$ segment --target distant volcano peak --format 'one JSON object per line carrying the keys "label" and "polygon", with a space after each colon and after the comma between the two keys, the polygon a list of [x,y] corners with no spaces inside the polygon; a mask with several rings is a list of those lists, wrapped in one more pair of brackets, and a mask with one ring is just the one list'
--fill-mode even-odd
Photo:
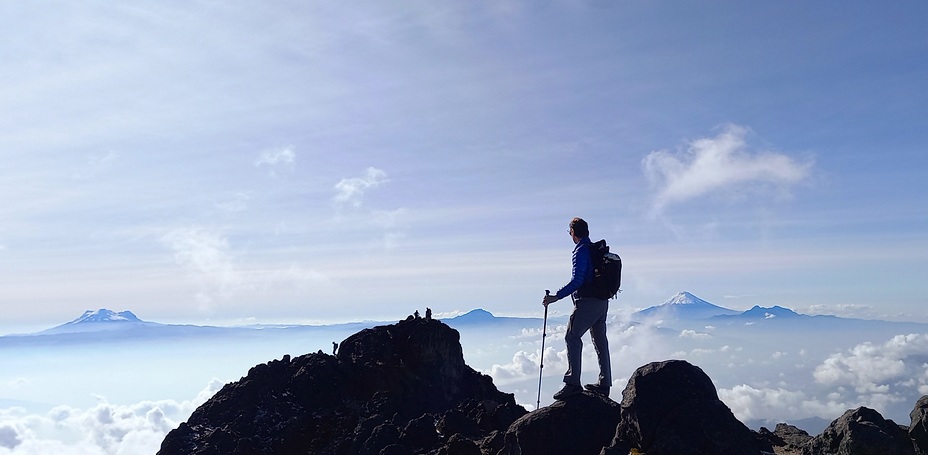
{"label": "distant volcano peak", "polygon": [[87,310],[79,317],[67,323],[45,330],[40,333],[45,334],[74,333],[86,332],[117,331],[127,330],[142,326],[161,325],[155,323],[147,322],[140,319],[129,310],[117,312],[104,308],[96,310]]}
{"label": "distant volcano peak", "polygon": [[108,309],[100,309],[96,310],[87,310],[79,317],[68,324],[112,322],[142,322],[139,318],[130,311],[115,312]]}
{"label": "distant volcano peak", "polygon": [[710,304],[704,300],[703,300],[687,291],[683,290],[664,302],[664,304],[680,305],[705,304]]}
{"label": "distant volcano peak", "polygon": [[660,305],[651,307],[640,311],[636,314],[643,316],[656,316],[689,319],[706,319],[717,315],[736,314],[739,312],[712,304],[686,291],[681,291]]}

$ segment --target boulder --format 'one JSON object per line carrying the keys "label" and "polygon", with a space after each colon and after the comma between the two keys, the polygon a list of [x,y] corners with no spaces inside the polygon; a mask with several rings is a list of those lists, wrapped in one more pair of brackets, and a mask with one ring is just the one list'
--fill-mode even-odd
{"label": "boulder", "polygon": [[773,452],[772,447],[734,417],[733,413],[718,397],[717,392],[711,380],[700,368],[680,359],[647,364],[637,369],[633,374],[624,390],[621,405],[621,417],[612,444],[602,452],[606,455],[627,454],[628,445],[649,455],[714,454],[748,455]]}
{"label": "boulder", "polygon": [[815,437],[803,448],[802,455],[883,455],[887,454],[902,455],[916,454],[913,444],[906,431],[891,420],[885,419],[875,410],[863,407],[847,411],[829,425],[822,434]]}
{"label": "boulder", "polygon": [[561,455],[565,454],[580,455],[598,455],[604,446],[608,445],[614,433],[620,417],[620,406],[610,399],[585,392],[563,401],[557,401],[553,404],[524,415],[513,423],[505,434],[504,448],[498,455]]}

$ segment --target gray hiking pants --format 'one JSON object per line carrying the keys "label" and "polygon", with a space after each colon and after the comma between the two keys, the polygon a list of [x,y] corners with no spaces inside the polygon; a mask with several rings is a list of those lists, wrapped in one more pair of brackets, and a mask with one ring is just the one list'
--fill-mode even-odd
{"label": "gray hiking pants", "polygon": [[564,376],[564,383],[572,385],[580,385],[582,352],[583,344],[580,338],[589,330],[597,356],[600,370],[598,384],[609,388],[612,384],[610,355],[606,333],[606,317],[608,309],[608,300],[603,300],[592,298],[583,298],[574,301],[574,310],[570,317],[565,338],[569,367]]}

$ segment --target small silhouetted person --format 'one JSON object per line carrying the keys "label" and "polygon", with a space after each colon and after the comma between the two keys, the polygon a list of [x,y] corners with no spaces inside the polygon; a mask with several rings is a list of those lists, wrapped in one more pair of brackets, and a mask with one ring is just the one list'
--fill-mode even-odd
{"label": "small silhouetted person", "polygon": [[414,313],[415,320],[416,319],[420,319],[420,315],[417,309]]}
{"label": "small silhouetted person", "polygon": [[338,347],[338,343],[333,341],[332,346],[333,344],[333,348],[332,355],[336,355]]}
{"label": "small silhouetted person", "polygon": [[431,309],[427,307],[426,310],[426,316],[425,316],[427,320],[431,320],[432,318],[432,311]]}

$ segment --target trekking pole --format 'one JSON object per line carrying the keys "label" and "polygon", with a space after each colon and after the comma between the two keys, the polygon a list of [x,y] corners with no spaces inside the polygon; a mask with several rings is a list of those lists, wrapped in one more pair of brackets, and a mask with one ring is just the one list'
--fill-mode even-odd
{"label": "trekking pole", "polygon": [[[544,306],[543,333],[541,348],[540,362],[539,377],[538,394],[536,402],[536,410],[540,408],[540,398],[542,382],[543,368],[544,347],[546,335],[546,324],[548,309],[547,302]],[[550,295],[550,290],[545,290],[546,297]]]}

